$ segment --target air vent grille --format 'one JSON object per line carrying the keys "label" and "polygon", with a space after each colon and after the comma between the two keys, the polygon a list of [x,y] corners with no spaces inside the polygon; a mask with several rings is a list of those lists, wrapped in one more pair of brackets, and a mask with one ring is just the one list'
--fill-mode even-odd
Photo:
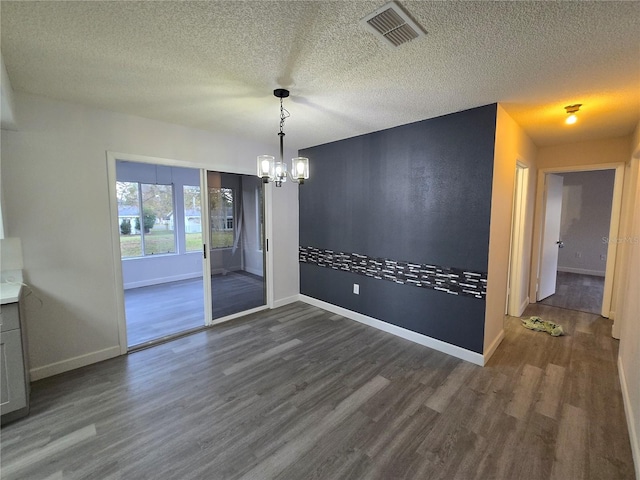
{"label": "air vent grille", "polygon": [[395,47],[424,35],[425,31],[395,2],[390,2],[364,18],[361,21],[371,32],[387,43]]}
{"label": "air vent grille", "polygon": [[404,20],[393,9],[389,8],[388,9],[368,20],[368,23],[381,34],[384,35],[404,25]]}

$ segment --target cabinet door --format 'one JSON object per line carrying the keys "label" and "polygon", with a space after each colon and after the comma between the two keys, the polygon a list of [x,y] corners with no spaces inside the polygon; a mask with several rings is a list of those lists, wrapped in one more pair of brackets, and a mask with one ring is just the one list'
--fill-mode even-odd
{"label": "cabinet door", "polygon": [[7,331],[0,333],[0,414],[5,414],[17,410],[26,406],[26,395],[24,375],[24,366],[21,339],[21,334],[19,329]]}

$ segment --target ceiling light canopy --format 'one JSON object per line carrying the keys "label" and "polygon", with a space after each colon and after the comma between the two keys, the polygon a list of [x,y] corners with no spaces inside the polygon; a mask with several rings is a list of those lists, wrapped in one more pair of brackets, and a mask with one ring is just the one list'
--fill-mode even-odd
{"label": "ceiling light canopy", "polygon": [[293,158],[291,164],[291,171],[288,171],[287,166],[283,158],[283,142],[285,134],[283,130],[285,119],[290,116],[289,112],[283,107],[283,98],[287,98],[290,92],[285,89],[274,89],[274,96],[280,99],[280,130],[278,134],[280,146],[280,153],[279,160],[276,160],[274,156],[268,155],[259,155],[257,158],[257,175],[266,183],[273,181],[277,187],[281,187],[282,183],[286,182],[288,176],[293,182],[304,185],[304,181],[309,178],[309,162],[308,158],[302,157]]}
{"label": "ceiling light canopy", "polygon": [[565,120],[565,123],[569,125],[575,124],[577,122],[577,118],[576,114],[579,110],[582,105],[583,104],[573,104],[575,105],[566,106],[564,107],[568,116]]}

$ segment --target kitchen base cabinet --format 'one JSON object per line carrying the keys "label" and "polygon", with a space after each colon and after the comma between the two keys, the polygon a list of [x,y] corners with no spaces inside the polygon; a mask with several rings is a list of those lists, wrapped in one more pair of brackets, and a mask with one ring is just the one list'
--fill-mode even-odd
{"label": "kitchen base cabinet", "polygon": [[29,384],[26,354],[26,342],[24,336],[24,328],[21,321],[19,302],[1,305],[0,310],[0,404],[1,424],[5,423],[27,415],[29,411]]}

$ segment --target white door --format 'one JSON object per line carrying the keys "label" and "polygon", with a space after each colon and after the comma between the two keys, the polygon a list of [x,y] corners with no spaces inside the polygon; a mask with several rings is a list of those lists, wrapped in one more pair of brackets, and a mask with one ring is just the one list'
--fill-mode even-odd
{"label": "white door", "polygon": [[537,300],[539,301],[555,293],[556,289],[557,266],[558,262],[558,251],[562,246],[560,234],[562,203],[563,183],[563,177],[558,175],[551,174],[547,174],[545,178],[545,195],[544,199],[545,213],[539,277],[539,283],[537,295]]}

